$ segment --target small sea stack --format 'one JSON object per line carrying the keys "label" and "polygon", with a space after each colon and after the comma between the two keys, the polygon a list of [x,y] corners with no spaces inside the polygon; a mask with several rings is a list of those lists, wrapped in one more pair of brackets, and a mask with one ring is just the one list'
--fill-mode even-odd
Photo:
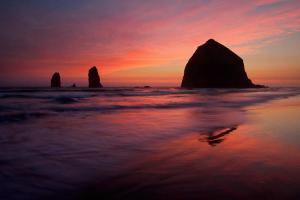
{"label": "small sea stack", "polygon": [[249,88],[264,87],[262,86],[253,84],[251,80],[249,79],[245,70],[243,60],[239,56],[229,49],[223,45],[212,39],[210,39],[204,44],[198,47],[197,49],[186,65],[182,82],[181,87],[188,88]]}
{"label": "small sea stack", "polygon": [[97,66],[95,66],[91,68],[88,73],[89,83],[89,88],[101,88],[103,87],[100,81],[100,77],[98,73],[98,71],[96,67]]}
{"label": "small sea stack", "polygon": [[51,88],[60,88],[61,86],[61,78],[59,73],[57,72],[55,72],[52,77],[51,80]]}

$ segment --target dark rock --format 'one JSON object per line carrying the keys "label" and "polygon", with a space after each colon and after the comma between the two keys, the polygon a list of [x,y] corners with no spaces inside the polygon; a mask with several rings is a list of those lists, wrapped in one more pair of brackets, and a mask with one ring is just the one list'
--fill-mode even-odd
{"label": "dark rock", "polygon": [[221,44],[212,39],[211,39],[201,46],[199,46],[193,55],[189,60],[185,68],[184,75],[182,82],[181,87],[190,88],[244,88],[263,87],[262,85],[254,85],[245,72],[243,60],[237,55],[229,49]]}
{"label": "dark rock", "polygon": [[77,87],[75,83],[70,87],[76,88]]}
{"label": "dark rock", "polygon": [[61,86],[61,78],[59,73],[57,72],[55,72],[52,77],[51,82],[51,87],[54,88],[60,88]]}
{"label": "dark rock", "polygon": [[89,70],[88,76],[89,78],[89,88],[101,88],[103,87],[101,83],[100,84],[100,79],[97,68],[95,66],[93,67]]}

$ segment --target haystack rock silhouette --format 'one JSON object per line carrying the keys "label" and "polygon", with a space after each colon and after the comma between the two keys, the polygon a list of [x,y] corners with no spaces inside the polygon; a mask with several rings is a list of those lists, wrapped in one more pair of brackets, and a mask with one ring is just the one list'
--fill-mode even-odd
{"label": "haystack rock silhouette", "polygon": [[59,73],[57,72],[55,72],[52,77],[51,80],[51,87],[54,88],[60,88],[61,86],[61,78]]}
{"label": "haystack rock silhouette", "polygon": [[245,70],[243,60],[237,55],[229,49],[221,44],[212,39],[211,39],[201,46],[199,46],[195,52],[186,65],[182,82],[181,87],[190,88],[247,88],[264,87],[261,85],[255,85],[248,77]]}
{"label": "haystack rock silhouette", "polygon": [[91,68],[88,73],[89,81],[89,88],[101,88],[103,87],[100,81],[100,79],[97,68],[95,66]]}

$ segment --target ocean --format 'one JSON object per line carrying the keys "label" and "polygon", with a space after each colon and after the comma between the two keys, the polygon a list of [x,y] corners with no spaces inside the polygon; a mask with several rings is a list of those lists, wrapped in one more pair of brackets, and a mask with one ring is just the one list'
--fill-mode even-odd
{"label": "ocean", "polygon": [[9,200],[72,199],[218,199],[300,199],[300,88],[223,89],[198,89],[130,87],[126,88],[105,88],[101,89],[71,88],[54,89],[44,88],[0,88],[0,199]]}

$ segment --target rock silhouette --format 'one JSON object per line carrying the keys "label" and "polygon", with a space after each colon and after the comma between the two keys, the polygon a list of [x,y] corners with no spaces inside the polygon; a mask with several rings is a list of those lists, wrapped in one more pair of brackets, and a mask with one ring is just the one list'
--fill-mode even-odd
{"label": "rock silhouette", "polygon": [[60,88],[61,86],[61,78],[59,73],[57,72],[55,72],[52,77],[51,80],[51,87],[54,88]]}
{"label": "rock silhouette", "polygon": [[97,68],[95,66],[91,68],[88,73],[89,81],[89,88],[101,88],[103,87],[101,83],[100,84],[100,79]]}
{"label": "rock silhouette", "polygon": [[245,72],[243,60],[237,55],[229,49],[221,44],[212,39],[211,39],[201,46],[199,46],[195,52],[186,65],[182,82],[181,87],[190,88],[244,88],[263,87],[262,85],[254,85]]}

